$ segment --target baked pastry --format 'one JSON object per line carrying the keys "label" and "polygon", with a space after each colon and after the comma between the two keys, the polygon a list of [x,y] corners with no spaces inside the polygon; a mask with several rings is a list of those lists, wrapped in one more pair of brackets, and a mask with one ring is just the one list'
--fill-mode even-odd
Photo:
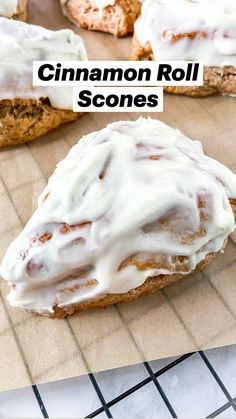
{"label": "baked pastry", "polygon": [[32,140],[63,123],[77,120],[83,114],[72,112],[73,93],[71,87],[36,87],[32,85],[32,66],[34,60],[87,60],[86,51],[82,39],[69,30],[51,31],[38,26],[4,18],[0,18],[0,35],[2,42],[2,47],[0,53],[0,148],[7,146],[28,142]]}
{"label": "baked pastry", "polygon": [[27,17],[27,0],[1,0],[0,3],[0,16],[8,18],[11,18],[19,20],[26,21]]}
{"label": "baked pastry", "polygon": [[199,97],[208,96],[216,93],[227,94],[236,94],[236,0],[197,0],[193,1],[187,0],[145,0],[142,9],[141,17],[136,21],[133,41],[132,60],[151,59],[163,61],[170,60],[187,60],[202,61],[204,65],[204,85],[199,87],[167,87],[165,91]]}
{"label": "baked pastry", "polygon": [[107,32],[119,37],[123,37],[133,32],[135,19],[136,20],[139,15],[141,10],[141,0],[60,0],[63,10],[65,15],[76,24],[86,29]]}
{"label": "baked pastry", "polygon": [[179,132],[157,120],[141,118],[134,122],[123,121],[110,124],[103,130],[86,135],[71,150],[66,158],[60,162],[39,199],[38,208],[22,232],[10,246],[3,260],[0,270],[2,277],[9,282],[11,290],[8,298],[11,305],[50,317],[60,317],[93,307],[102,307],[152,293],[202,268],[218,252],[223,251],[229,234],[234,230],[234,214],[236,210],[236,175],[220,163],[204,155],[200,143],[189,139]]}

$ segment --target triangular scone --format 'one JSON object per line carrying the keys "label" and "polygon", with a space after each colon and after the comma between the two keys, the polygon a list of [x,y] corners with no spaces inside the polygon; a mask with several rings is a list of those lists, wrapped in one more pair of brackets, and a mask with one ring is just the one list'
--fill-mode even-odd
{"label": "triangular scone", "polygon": [[220,163],[204,155],[200,143],[189,139],[178,131],[157,120],[141,118],[134,122],[123,121],[110,124],[103,130],[86,135],[71,150],[66,158],[59,163],[47,186],[39,198],[38,208],[22,232],[10,246],[1,265],[1,276],[10,283],[11,292],[8,298],[11,305],[52,317],[62,317],[73,312],[128,300],[151,293],[201,268],[218,252],[224,248],[228,236],[234,229],[234,205],[236,197],[236,175]]}
{"label": "triangular scone", "polygon": [[107,32],[119,37],[125,36],[133,32],[134,28],[134,23],[139,15],[141,10],[141,0],[60,0],[63,10],[65,15],[76,24],[86,29]]}
{"label": "triangular scone", "polygon": [[197,0],[193,1],[187,0],[145,0],[140,17],[136,22],[133,41],[132,60],[151,59],[162,61],[175,60],[201,61],[204,65],[204,85],[200,87],[185,87],[177,86],[166,87],[166,91],[178,94],[184,94],[196,97],[203,97],[218,93],[225,94],[236,94],[236,0]]}
{"label": "triangular scone", "polygon": [[69,87],[33,87],[32,82],[33,72],[32,74],[33,61],[40,60],[87,60],[87,55],[82,39],[69,30],[51,31],[41,27],[0,17],[0,35],[2,46],[0,53],[0,135],[0,148],[6,146],[28,142],[32,140],[63,123],[73,121],[81,117],[81,113],[72,112],[73,89]]}
{"label": "triangular scone", "polygon": [[2,17],[11,18],[19,20],[26,21],[27,17],[27,4],[28,0],[1,0],[0,3],[0,16]]}

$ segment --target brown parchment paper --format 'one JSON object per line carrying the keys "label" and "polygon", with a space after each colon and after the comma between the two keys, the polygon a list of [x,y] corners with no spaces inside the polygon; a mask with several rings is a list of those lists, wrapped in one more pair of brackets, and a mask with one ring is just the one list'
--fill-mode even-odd
{"label": "brown parchment paper", "polygon": [[[104,309],[93,310],[62,320],[53,320],[31,315],[10,307],[7,302],[8,286],[4,281],[0,280],[0,390],[40,383],[82,374],[92,371],[97,371],[179,354],[200,349],[236,343],[236,306],[235,302],[236,288],[236,234],[229,241],[224,255],[218,255],[208,268],[202,272],[167,288],[163,291],[136,301]],[[62,159],[82,135],[101,128],[111,121],[123,119],[136,119],[139,115],[134,113],[116,114],[97,114],[87,114],[82,120],[52,132],[31,144],[0,151],[0,258],[4,254],[8,245],[20,231],[36,207],[36,199],[54,169],[57,162]],[[177,127],[192,138],[201,140],[207,153],[236,171],[236,99],[228,97],[214,97],[198,99],[165,95],[164,113],[151,115],[173,126]],[[29,0],[29,21],[52,29],[71,28],[84,37],[90,59],[128,59],[130,52],[130,39],[116,39],[109,35],[79,30],[63,17],[58,0]]]}

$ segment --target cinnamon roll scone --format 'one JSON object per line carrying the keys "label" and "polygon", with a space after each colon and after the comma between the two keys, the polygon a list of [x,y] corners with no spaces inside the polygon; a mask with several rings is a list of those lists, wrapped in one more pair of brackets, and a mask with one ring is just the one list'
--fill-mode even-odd
{"label": "cinnamon roll scone", "polygon": [[165,91],[199,97],[208,96],[214,94],[236,94],[236,2],[232,0],[145,0],[140,17],[136,22],[133,41],[132,54],[132,60],[151,59],[162,61],[171,60],[201,61],[204,65],[204,85],[199,87],[166,87]]}
{"label": "cinnamon roll scone", "polygon": [[39,314],[52,317],[60,317],[93,307],[102,307],[152,293],[202,268],[217,253],[223,251],[229,234],[234,231],[236,208],[236,175],[223,165],[203,153],[201,144],[186,137],[180,132],[156,120],[141,118],[134,122],[122,121],[110,124],[106,128],[83,137],[71,150],[66,158],[59,163],[47,186],[39,198],[38,208],[21,233],[9,247],[0,267],[1,276],[9,282],[11,291],[8,299],[11,305]]}
{"label": "cinnamon roll scone", "polygon": [[29,142],[63,123],[77,120],[83,114],[73,112],[73,92],[71,87],[36,87],[32,85],[33,67],[33,60],[87,60],[87,55],[82,39],[69,30],[51,31],[41,27],[0,17],[0,37],[3,46],[0,51],[0,147]]}
{"label": "cinnamon roll scone", "polygon": [[86,29],[107,32],[119,37],[122,37],[134,32],[134,23],[139,15],[141,10],[141,0],[60,0],[64,14],[77,25]]}
{"label": "cinnamon roll scone", "polygon": [[8,18],[11,18],[19,20],[26,21],[27,17],[27,1],[29,0],[0,0],[0,16]]}

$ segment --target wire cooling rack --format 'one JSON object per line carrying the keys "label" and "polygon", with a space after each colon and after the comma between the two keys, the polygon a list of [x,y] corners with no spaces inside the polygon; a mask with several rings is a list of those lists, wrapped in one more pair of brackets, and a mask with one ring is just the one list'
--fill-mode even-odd
{"label": "wire cooling rack", "polygon": [[[108,372],[107,371],[96,374],[90,374],[85,377],[78,377],[74,379],[80,381],[86,378],[90,385],[82,392],[72,383],[68,390],[74,393],[73,403],[77,403],[78,409],[78,416],[67,415],[67,417],[82,417],[80,408],[82,402],[85,407],[83,412],[88,412],[83,417],[92,418],[118,418],[123,417],[135,419],[142,417],[170,418],[185,417],[225,417],[229,418],[236,417],[236,344],[228,347],[214,350],[194,352],[176,358],[150,362],[145,362],[136,366],[122,368]],[[40,410],[41,416],[45,418],[52,417],[66,417],[66,408],[63,412],[57,411],[53,412],[52,402],[47,393],[57,383],[45,384],[47,385],[32,386],[31,392]],[[54,407],[60,403],[65,404],[68,397],[67,386],[73,379],[62,381],[62,393],[52,393]],[[122,392],[122,386],[118,387],[120,391],[114,398],[109,397],[114,392],[112,388],[123,374],[126,389]],[[98,407],[94,410],[88,411],[91,406],[90,399],[96,397]],[[144,397],[152,388],[152,398],[148,399]],[[204,400],[205,406],[204,411],[197,406]],[[123,413],[116,407],[125,404]],[[134,403],[128,403],[135,395],[137,396]],[[0,417],[4,417],[1,411],[1,393],[0,396]],[[141,380],[137,370],[142,368]],[[156,403],[156,399],[160,400],[159,408]],[[18,417],[17,406],[14,417]],[[143,411],[139,411],[143,403]],[[185,409],[180,408],[181,402]],[[24,405],[24,396],[21,401]],[[209,410],[214,405],[215,409]],[[7,400],[13,400],[12,396]],[[159,409],[161,403],[163,408]],[[129,379],[132,373],[132,380]],[[145,412],[144,417],[141,412]]]}

